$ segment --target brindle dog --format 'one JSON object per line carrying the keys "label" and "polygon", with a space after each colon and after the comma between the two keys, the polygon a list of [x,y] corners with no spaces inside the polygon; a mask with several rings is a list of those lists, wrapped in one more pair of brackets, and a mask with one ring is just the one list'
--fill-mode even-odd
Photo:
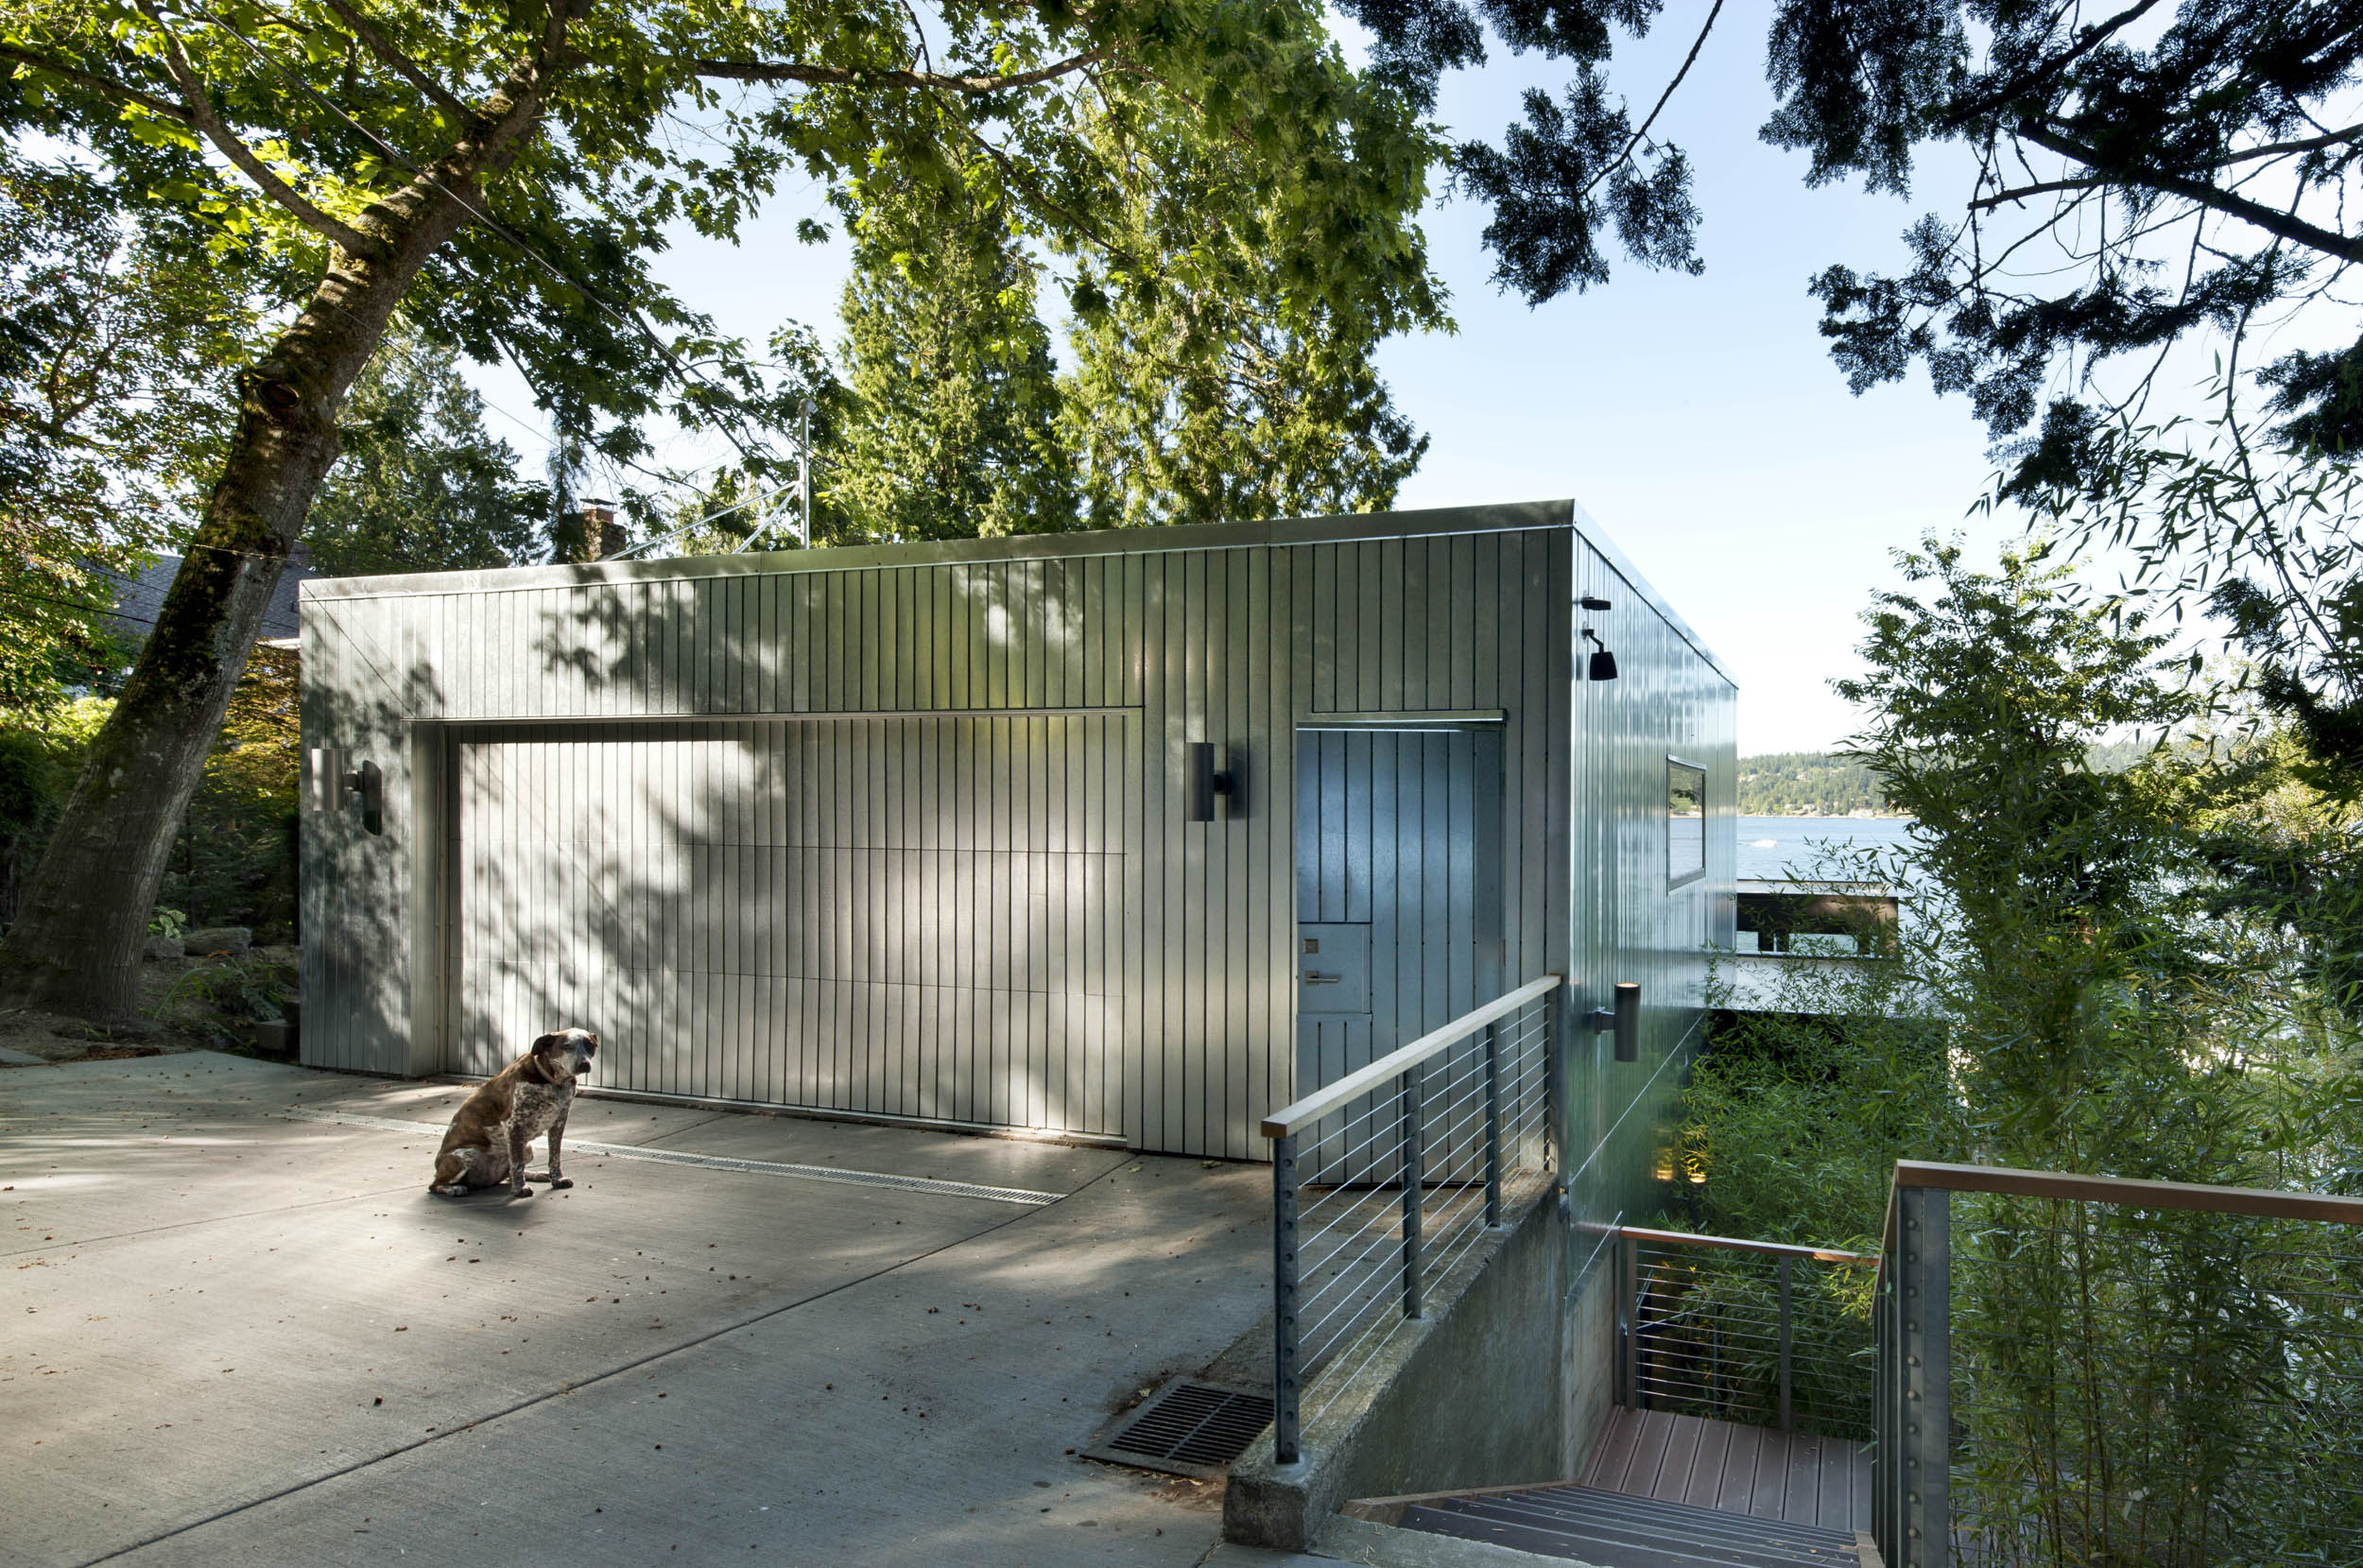
{"label": "brindle dog", "polygon": [[[573,1185],[562,1174],[561,1145],[578,1079],[587,1073],[599,1042],[595,1033],[572,1028],[542,1035],[523,1056],[478,1088],[457,1111],[439,1151],[429,1192],[449,1198],[508,1181],[512,1198],[531,1197],[527,1180],[546,1180],[554,1190]],[[526,1171],[529,1141],[547,1130],[549,1163],[545,1173]]]}

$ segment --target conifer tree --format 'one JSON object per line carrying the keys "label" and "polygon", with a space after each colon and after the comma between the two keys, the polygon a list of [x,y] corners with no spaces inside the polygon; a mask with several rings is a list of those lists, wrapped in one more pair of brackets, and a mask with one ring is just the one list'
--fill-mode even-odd
{"label": "conifer tree", "polygon": [[1078,516],[1075,473],[1058,424],[1061,395],[1049,336],[1036,305],[1041,273],[996,203],[960,191],[865,188],[854,209],[854,269],[842,303],[852,405],[831,458],[826,489],[837,539],[874,541],[996,536],[1070,528]]}

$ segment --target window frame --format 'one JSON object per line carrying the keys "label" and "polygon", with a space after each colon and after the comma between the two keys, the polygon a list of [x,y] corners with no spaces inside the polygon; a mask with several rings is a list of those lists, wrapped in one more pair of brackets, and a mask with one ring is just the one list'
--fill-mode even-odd
{"label": "window frame", "polygon": [[[1666,887],[1669,892],[1703,879],[1706,874],[1706,823],[1708,816],[1708,792],[1711,775],[1707,767],[1669,752],[1665,758],[1664,805],[1666,833]],[[1697,865],[1689,870],[1679,870],[1675,859],[1677,824],[1690,819],[1675,815],[1674,802],[1677,768],[1697,776]]]}

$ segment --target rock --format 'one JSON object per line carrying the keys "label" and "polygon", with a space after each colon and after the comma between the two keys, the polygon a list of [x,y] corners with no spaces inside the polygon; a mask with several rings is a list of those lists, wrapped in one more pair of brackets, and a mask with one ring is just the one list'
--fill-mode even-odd
{"label": "rock", "polygon": [[177,959],[185,956],[186,948],[183,939],[151,936],[146,939],[143,956],[147,960]]}
{"label": "rock", "polygon": [[251,929],[244,927],[226,926],[188,930],[182,938],[184,951],[191,956],[210,956],[221,954],[243,957],[251,948]]}

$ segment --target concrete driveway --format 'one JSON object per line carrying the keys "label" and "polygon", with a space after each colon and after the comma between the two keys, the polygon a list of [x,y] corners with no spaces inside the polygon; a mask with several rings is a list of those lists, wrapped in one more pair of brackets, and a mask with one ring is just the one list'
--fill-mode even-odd
{"label": "concrete driveway", "polygon": [[0,1563],[339,1563],[404,1560],[613,1563],[1196,1564],[1215,1546],[1218,1490],[1073,1457],[1125,1402],[1165,1373],[1197,1370],[1254,1323],[1268,1297],[1268,1180],[1265,1169],[986,1138],[598,1100],[578,1103],[569,1143],[609,1145],[570,1154],[571,1192],[443,1201],[423,1191],[437,1133],[464,1089],[362,1079],[200,1053],[0,1071]]}

